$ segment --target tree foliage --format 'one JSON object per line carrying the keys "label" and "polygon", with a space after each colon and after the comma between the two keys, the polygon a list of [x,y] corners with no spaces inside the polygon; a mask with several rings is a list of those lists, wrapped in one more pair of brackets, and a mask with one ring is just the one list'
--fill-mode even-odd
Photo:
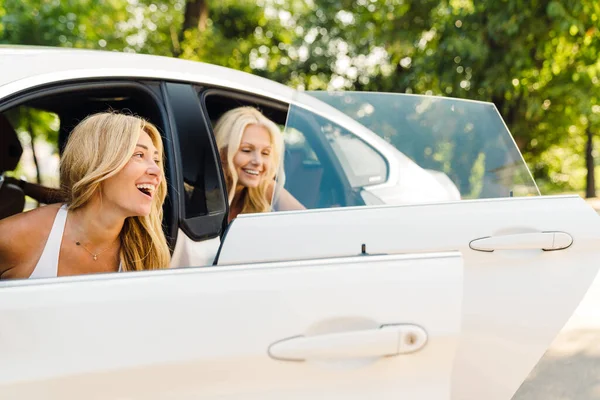
{"label": "tree foliage", "polygon": [[[138,52],[179,57],[213,63],[258,74],[303,89],[336,89],[420,93],[493,101],[507,123],[537,180],[545,191],[582,190],[586,183],[586,150],[588,167],[592,169],[597,149],[591,140],[600,128],[600,22],[600,3],[593,0],[265,0],[61,0],[4,0],[0,5],[0,43],[29,44]],[[478,158],[463,160],[464,168],[473,168]]]}

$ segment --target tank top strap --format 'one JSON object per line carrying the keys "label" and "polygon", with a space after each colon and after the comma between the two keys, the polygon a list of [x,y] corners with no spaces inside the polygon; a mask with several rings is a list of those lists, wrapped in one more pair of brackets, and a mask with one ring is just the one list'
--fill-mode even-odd
{"label": "tank top strap", "polygon": [[66,203],[59,208],[43,251],[41,256],[30,278],[43,278],[58,277],[58,266],[60,251],[64,230],[66,223],[68,212]]}

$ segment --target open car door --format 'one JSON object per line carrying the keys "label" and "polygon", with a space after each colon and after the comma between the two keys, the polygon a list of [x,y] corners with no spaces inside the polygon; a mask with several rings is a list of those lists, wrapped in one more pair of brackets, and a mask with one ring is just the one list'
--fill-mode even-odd
{"label": "open car door", "polygon": [[[272,262],[283,257],[293,260],[310,259],[339,259],[358,252],[364,243],[367,253],[382,255],[419,254],[424,255],[447,251],[459,251],[465,259],[461,335],[451,374],[452,399],[470,399],[509,400],[545,351],[579,303],[596,274],[600,257],[600,217],[579,197],[539,197],[465,201],[452,203],[402,206],[361,207],[241,216],[232,223],[221,249],[219,264],[246,262]],[[440,290],[418,303],[396,303],[399,309],[428,305],[433,312],[444,313],[446,292]],[[265,246],[246,240],[249,236],[261,238]],[[418,290],[418,283],[404,282],[407,286]],[[427,333],[430,327],[422,322],[417,322]],[[357,294],[355,302],[364,301]]]}
{"label": "open car door", "polygon": [[[578,196],[542,197],[539,193],[524,162],[493,104],[435,97],[363,93],[318,93],[313,95],[336,108],[328,107],[311,96],[299,95],[297,104],[290,108],[285,134],[297,138],[299,131],[315,149],[312,164],[319,163],[324,177],[337,172],[326,170],[338,161],[348,180],[335,184],[351,184],[350,190],[361,194],[366,203],[376,197],[380,206],[321,209],[240,216],[231,225],[222,245],[218,262],[222,265],[287,260],[340,259],[363,251],[367,254],[388,257],[401,254],[424,255],[458,251],[464,260],[462,319],[459,345],[449,378],[453,400],[509,400],[546,350],[579,303],[597,273],[600,257],[600,217]],[[360,153],[350,154],[361,146],[341,147],[340,137],[346,142],[360,141],[385,158],[389,169],[387,176],[378,175],[371,185],[367,170],[353,167],[348,160],[364,158]],[[315,190],[316,204],[324,204],[336,187],[325,178],[319,183],[303,190]],[[441,291],[423,301],[441,313],[444,306]],[[458,189],[463,200],[442,201],[446,189],[449,197]],[[410,179],[431,171],[434,179]],[[332,148],[317,149],[319,137]],[[427,333],[429,326],[418,323]],[[397,306],[416,307],[414,303]],[[261,239],[248,241],[249,236]],[[367,183],[351,185],[361,180]]]}

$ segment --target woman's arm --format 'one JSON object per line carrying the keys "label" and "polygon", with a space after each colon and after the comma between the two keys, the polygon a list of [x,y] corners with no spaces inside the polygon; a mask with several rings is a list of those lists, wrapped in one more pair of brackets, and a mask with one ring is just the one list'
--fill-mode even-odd
{"label": "woman's arm", "polygon": [[[285,211],[302,210],[306,209],[295,197],[284,188],[281,188],[279,192],[278,197],[275,201],[273,205],[276,211]],[[273,198],[273,193],[275,186],[275,181],[272,182],[274,183],[269,186],[267,194],[269,198]]]}
{"label": "woman's arm", "polygon": [[277,201],[277,207],[278,211],[283,211],[302,210],[307,209],[290,193],[285,189],[283,187],[279,195],[279,199]]}
{"label": "woman's arm", "polygon": [[62,193],[60,189],[56,189],[33,183],[28,182],[10,177],[5,177],[5,182],[21,187],[21,188],[26,195],[41,203],[48,204],[58,203],[63,202]]}
{"label": "woman's arm", "polygon": [[0,279],[27,278],[31,275],[41,255],[60,205],[43,206],[30,211],[11,216],[0,220]]}
{"label": "woman's arm", "polygon": [[5,279],[9,277],[20,277],[21,273],[19,269],[27,258],[27,254],[32,252],[27,249],[26,243],[30,243],[31,237],[24,234],[27,233],[25,229],[30,227],[29,218],[26,218],[25,214],[17,214],[0,220],[0,279]]}

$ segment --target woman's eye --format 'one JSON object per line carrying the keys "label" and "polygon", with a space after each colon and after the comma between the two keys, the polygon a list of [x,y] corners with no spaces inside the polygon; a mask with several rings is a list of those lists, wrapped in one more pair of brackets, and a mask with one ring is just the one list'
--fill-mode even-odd
{"label": "woman's eye", "polygon": [[246,148],[244,149],[241,150],[241,151],[246,153],[250,152],[250,149]]}
{"label": "woman's eye", "polygon": [[136,153],[135,152],[134,157],[143,158],[143,153]]}

